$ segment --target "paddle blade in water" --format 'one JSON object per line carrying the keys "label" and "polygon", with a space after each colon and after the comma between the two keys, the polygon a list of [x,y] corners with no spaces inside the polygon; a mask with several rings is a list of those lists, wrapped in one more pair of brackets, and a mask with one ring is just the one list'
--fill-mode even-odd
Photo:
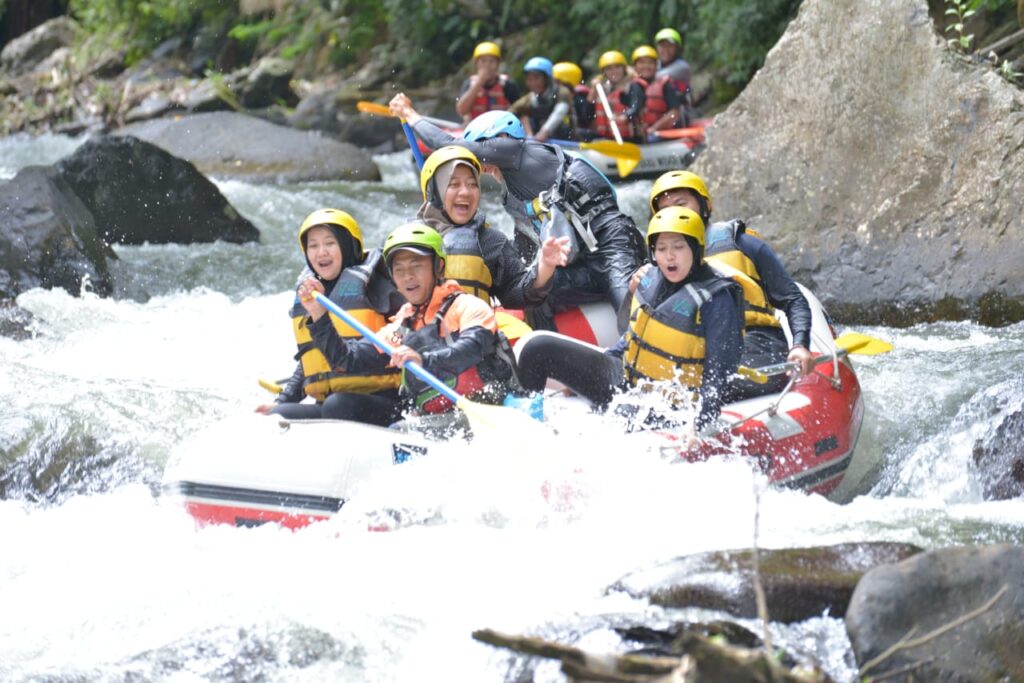
{"label": "paddle blade in water", "polygon": [[853,353],[863,355],[877,355],[887,353],[893,350],[893,345],[886,341],[856,332],[846,332],[834,340],[837,347],[844,350],[849,353]]}
{"label": "paddle blade in water", "polygon": [[620,178],[625,178],[631,174],[638,164],[640,160],[626,159],[620,158],[616,160],[617,168]]}

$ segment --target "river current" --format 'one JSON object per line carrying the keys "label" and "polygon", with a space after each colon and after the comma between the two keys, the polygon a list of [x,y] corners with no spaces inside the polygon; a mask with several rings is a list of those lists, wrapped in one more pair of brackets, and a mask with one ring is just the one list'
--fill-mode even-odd
{"label": "river current", "polygon": [[[1003,412],[1023,402],[1024,324],[994,330],[963,321],[901,328],[857,327],[896,345],[889,355],[855,358],[867,408],[856,456],[836,501],[770,488],[741,461],[670,465],[657,459],[633,458],[612,439],[574,444],[530,444],[515,434],[452,458],[425,458],[372,479],[335,519],[294,533],[275,527],[197,529],[182,509],[159,496],[162,469],[174,450],[188,437],[270,399],[255,380],[289,375],[295,348],[287,315],[301,262],[296,229],[307,212],[329,205],[356,215],[371,246],[418,205],[418,185],[404,153],[379,158],[385,182],[256,186],[232,180],[217,183],[230,202],[262,231],[261,244],[118,246],[114,298],[97,298],[84,283],[81,297],[39,289],[19,295],[17,304],[34,314],[32,339],[0,338],[0,681],[397,680],[501,681],[522,672],[506,654],[471,640],[471,631],[485,627],[546,637],[601,652],[622,648],[613,627],[641,622],[654,626],[715,615],[693,610],[665,610],[605,589],[624,574],[683,554],[751,546],[758,511],[760,547],[791,547],[874,540],[911,542],[930,549],[963,543],[1024,542],[1024,506],[1019,501],[985,502],[971,452]],[[806,660],[817,660],[840,681],[856,672],[841,620],[825,615],[792,626],[772,624],[773,640]],[[74,150],[78,140],[48,137],[0,140],[0,179],[31,163],[49,163]],[[565,480],[580,494],[570,510],[553,509],[537,494],[542,485]],[[619,187],[620,204],[637,219],[644,215],[649,180]],[[388,534],[367,531],[366,520],[399,509],[402,522]],[[488,186],[484,208],[498,227],[511,228]],[[537,682],[562,680],[554,663],[540,663],[531,674]]]}

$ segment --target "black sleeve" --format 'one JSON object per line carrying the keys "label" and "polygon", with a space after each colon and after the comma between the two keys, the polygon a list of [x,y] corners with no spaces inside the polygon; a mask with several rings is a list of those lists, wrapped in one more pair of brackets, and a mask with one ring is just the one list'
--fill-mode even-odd
{"label": "black sleeve", "polygon": [[550,292],[554,282],[553,276],[543,288],[534,288],[533,284],[537,277],[537,263],[527,267],[520,258],[512,242],[506,235],[492,228],[486,228],[480,231],[481,248],[492,277],[492,293],[505,308],[520,309],[533,308],[541,304]]}
{"label": "black sleeve", "polygon": [[640,115],[646,103],[646,95],[642,86],[638,83],[632,82],[626,92],[626,101],[622,102],[627,105],[625,115],[630,120],[634,120]]}
{"label": "black sleeve", "polygon": [[700,411],[695,423],[698,434],[718,419],[730,379],[735,373],[739,364],[743,345],[740,295],[736,286],[717,293],[701,307],[700,313],[703,321],[706,352],[701,386],[699,392],[701,400]]}
{"label": "black sleeve", "polygon": [[663,86],[663,96],[667,106],[670,110],[678,108],[683,105],[683,98],[671,80],[667,80]]}
{"label": "black sleeve", "polygon": [[510,103],[518,100],[521,96],[521,90],[517,83],[509,77],[504,84],[504,93],[506,98]]}
{"label": "black sleeve", "polygon": [[296,403],[301,401],[304,397],[303,385],[304,375],[303,369],[301,363],[298,363],[292,375],[285,383],[281,393],[276,396],[274,402],[277,403]]}
{"label": "black sleeve", "polygon": [[390,357],[378,351],[372,343],[364,339],[347,339],[340,336],[331,321],[329,314],[324,314],[320,319],[308,326],[310,330],[315,344],[324,356],[331,368],[346,372],[357,372],[362,373],[386,370]]}
{"label": "black sleeve", "polygon": [[740,234],[737,243],[741,251],[750,258],[756,268],[769,303],[786,314],[794,344],[810,349],[811,311],[806,299],[776,254],[765,242],[749,234]]}
{"label": "black sleeve", "polygon": [[523,152],[523,141],[512,138],[494,138],[473,142],[454,137],[437,126],[424,119],[420,119],[413,127],[414,132],[429,148],[436,149],[448,145],[459,145],[471,151],[483,163],[491,164],[502,169],[519,170]]}
{"label": "black sleeve", "polygon": [[494,346],[494,333],[483,327],[475,326],[459,332],[459,336],[451,345],[421,354],[423,359],[423,367],[434,374],[446,373],[458,374],[478,364],[483,360],[485,352]]}

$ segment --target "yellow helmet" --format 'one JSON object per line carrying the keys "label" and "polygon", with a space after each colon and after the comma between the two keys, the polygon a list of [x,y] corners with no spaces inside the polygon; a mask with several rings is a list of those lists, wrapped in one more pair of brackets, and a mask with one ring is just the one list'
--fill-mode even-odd
{"label": "yellow helmet", "polygon": [[656,49],[648,45],[641,45],[634,49],[631,56],[631,62],[634,63],[640,58],[648,58],[658,60],[658,55]]}
{"label": "yellow helmet", "polygon": [[697,213],[687,207],[672,206],[659,211],[653,216],[649,224],[646,237],[649,249],[653,252],[653,243],[657,235],[664,233],[673,233],[693,237],[702,248],[705,243],[705,224]]}
{"label": "yellow helmet", "polygon": [[689,189],[695,192],[705,200],[707,205],[707,213],[709,217],[713,209],[713,203],[705,182],[697,175],[688,171],[670,171],[657,178],[652,187],[650,198],[651,213],[656,213],[658,209],[656,202],[659,196],[664,192],[675,189]]}
{"label": "yellow helmet", "polygon": [[600,56],[598,64],[600,70],[602,70],[609,66],[618,65],[627,66],[626,58],[621,52],[613,50],[604,53]]}
{"label": "yellow helmet", "polygon": [[309,214],[303,222],[298,233],[300,248],[305,252],[305,243],[304,239],[307,232],[314,227],[322,225],[334,225],[344,230],[352,237],[356,251],[356,255],[361,262],[365,257],[361,230],[356,220],[349,213],[333,208],[324,208]]}
{"label": "yellow helmet", "polygon": [[435,150],[426,160],[420,174],[421,189],[424,200],[428,200],[428,185],[439,167],[446,163],[457,159],[466,161],[475,167],[478,176],[482,171],[482,167],[478,159],[473,152],[464,147],[456,145],[449,145]]}
{"label": "yellow helmet", "polygon": [[558,62],[553,67],[553,75],[554,79],[563,83],[573,86],[580,84],[583,80],[583,73],[581,68],[573,62]]}
{"label": "yellow helmet", "polygon": [[501,53],[500,48],[495,42],[482,42],[475,47],[473,54],[473,59],[475,60],[482,56],[491,56],[501,60]]}

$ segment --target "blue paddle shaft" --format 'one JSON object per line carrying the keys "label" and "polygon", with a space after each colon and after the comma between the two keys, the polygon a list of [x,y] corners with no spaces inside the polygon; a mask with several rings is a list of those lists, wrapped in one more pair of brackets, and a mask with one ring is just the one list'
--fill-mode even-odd
{"label": "blue paddle shaft", "polygon": [[[315,298],[318,302],[370,341],[380,350],[390,356],[393,355],[394,349],[376,333],[371,330],[360,321],[325,296],[319,293],[314,293]],[[434,389],[456,404],[460,401],[461,397],[448,386],[421,366],[413,361],[406,361],[402,366],[411,371]]]}
{"label": "blue paddle shaft", "polygon": [[410,125],[403,119],[401,124],[419,169],[423,168],[425,162],[414,133]]}

